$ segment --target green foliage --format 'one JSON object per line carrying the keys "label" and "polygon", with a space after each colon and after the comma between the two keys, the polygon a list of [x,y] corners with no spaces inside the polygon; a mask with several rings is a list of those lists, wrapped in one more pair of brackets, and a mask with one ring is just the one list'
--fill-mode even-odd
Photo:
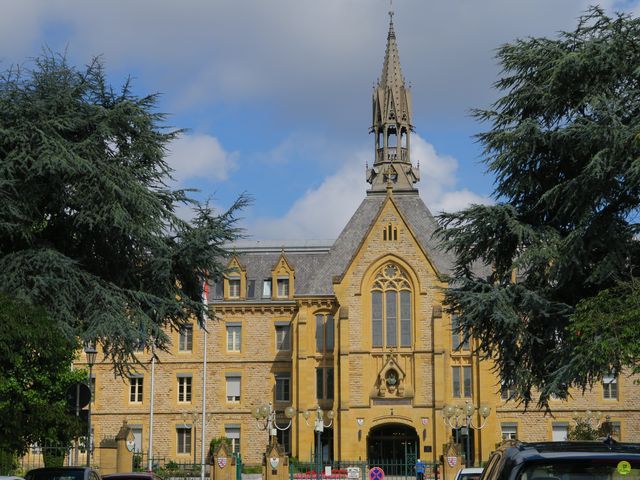
{"label": "green foliage", "polygon": [[85,371],[74,371],[70,369],[77,343],[62,336],[60,331],[53,326],[44,309],[15,301],[4,294],[0,294],[0,364],[2,368],[0,379],[0,431],[11,433],[0,436],[0,451],[18,453],[24,453],[29,444],[37,442],[43,445],[67,445],[72,438],[84,432],[78,419],[68,412],[65,397],[67,388],[79,381],[86,381],[87,375]]}
{"label": "green foliage", "polygon": [[231,451],[231,444],[228,438],[224,437],[215,437],[211,439],[209,448],[208,457],[213,460],[213,456],[219,447],[223,443],[227,446],[229,451]]}
{"label": "green foliage", "polygon": [[577,418],[575,426],[569,426],[567,436],[567,440],[583,441],[598,440],[606,437],[611,433],[610,429],[610,425],[608,422],[604,422],[595,428],[588,419]]}
{"label": "green foliage", "polygon": [[245,474],[258,474],[262,473],[262,465],[243,465],[242,469],[242,473]]}
{"label": "green foliage", "polygon": [[[68,339],[97,340],[118,369],[135,359],[135,351],[142,341],[165,349],[170,341],[163,328],[180,326],[189,318],[203,319],[203,278],[217,278],[223,269],[219,261],[226,253],[220,246],[239,237],[235,214],[249,201],[242,195],[227,212],[218,215],[206,204],[200,204],[189,198],[188,191],[170,188],[171,170],[165,160],[166,146],[182,132],[166,128],[164,115],[155,111],[157,95],[135,96],[128,81],[117,91],[108,85],[102,63],[97,58],[82,70],[68,64],[65,58],[46,52],[28,69],[10,69],[0,79],[0,290],[33,304],[44,306],[52,322]],[[186,204],[194,209],[195,217],[190,223],[176,217],[176,208]]]}
{"label": "green foliage", "polygon": [[[478,135],[489,172],[495,175],[495,206],[472,206],[464,211],[442,215],[440,234],[448,250],[456,255],[455,272],[445,297],[451,309],[462,312],[461,330],[477,339],[483,356],[493,359],[503,382],[514,389],[516,397],[528,404],[539,391],[538,404],[545,407],[551,394],[566,398],[569,386],[588,387],[605,372],[638,365],[638,343],[631,341],[631,332],[639,330],[636,289],[640,255],[637,218],[640,204],[640,61],[640,20],[626,16],[607,17],[601,9],[593,7],[581,18],[575,31],[561,33],[558,38],[529,38],[501,46],[496,55],[503,68],[503,77],[495,85],[503,94],[489,110],[475,110],[475,117],[492,125],[490,130]],[[624,318],[613,319],[616,308],[623,308]],[[633,289],[635,298],[622,298]],[[615,337],[617,331],[626,332],[624,337]]]}

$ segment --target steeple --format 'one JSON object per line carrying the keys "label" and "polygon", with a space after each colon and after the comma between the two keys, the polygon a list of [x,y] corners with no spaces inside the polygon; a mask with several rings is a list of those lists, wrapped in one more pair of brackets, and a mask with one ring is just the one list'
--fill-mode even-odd
{"label": "steeple", "polygon": [[413,186],[419,179],[419,169],[413,166],[410,160],[410,134],[414,129],[411,123],[411,90],[406,87],[401,68],[393,21],[393,11],[391,11],[385,56],[381,76],[373,91],[373,124],[370,130],[375,136],[375,159],[372,168],[367,169],[367,182],[371,184],[370,193],[385,193],[389,186],[395,192],[418,192]]}

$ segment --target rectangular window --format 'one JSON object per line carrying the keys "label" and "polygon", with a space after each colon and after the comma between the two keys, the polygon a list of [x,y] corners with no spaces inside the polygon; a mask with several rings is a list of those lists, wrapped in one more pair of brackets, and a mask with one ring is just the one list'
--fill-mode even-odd
{"label": "rectangular window", "polygon": [[400,335],[401,347],[411,347],[411,292],[404,290],[400,292]]}
{"label": "rectangular window", "polygon": [[178,402],[191,402],[192,390],[192,377],[187,375],[183,376],[178,376]]}
{"label": "rectangular window", "polygon": [[276,349],[279,351],[291,351],[290,330],[290,325],[276,325]]}
{"label": "rectangular window", "polygon": [[225,426],[225,436],[230,442],[233,453],[240,453],[240,426]]}
{"label": "rectangular window", "polygon": [[287,278],[285,279],[277,279],[277,291],[278,297],[283,298],[288,298],[289,296],[289,279]]}
{"label": "rectangular window", "polygon": [[453,397],[460,398],[461,396],[461,382],[460,367],[452,367],[452,388],[453,386],[452,395]]}
{"label": "rectangular window", "polygon": [[271,298],[272,295],[271,292],[272,281],[269,279],[263,281],[263,286],[262,297],[265,298]]}
{"label": "rectangular window", "polygon": [[316,398],[319,400],[333,400],[334,381],[333,374],[335,370],[331,367],[320,367],[316,369]]}
{"label": "rectangular window", "polygon": [[617,377],[615,374],[604,375],[602,380],[603,390],[603,399],[610,399],[617,400],[618,396],[618,392]]}
{"label": "rectangular window", "polygon": [[334,348],[334,320],[332,315],[318,314],[316,317],[316,352],[333,352]]}
{"label": "rectangular window", "polygon": [[289,372],[276,373],[275,378],[275,398],[277,402],[290,402],[290,384],[291,376]]}
{"label": "rectangular window", "polygon": [[142,425],[129,425],[132,431],[134,439],[134,453],[138,453],[142,452]]}
{"label": "rectangular window", "polygon": [[240,298],[240,286],[241,282],[239,278],[232,278],[228,280],[229,290],[229,298]]}
{"label": "rectangular window", "polygon": [[130,377],[130,399],[129,399],[131,403],[141,403],[143,400],[143,376],[136,376],[134,377]]}
{"label": "rectangular window", "polygon": [[463,366],[463,375],[464,397],[467,398],[471,398],[473,389],[472,388],[472,373],[471,366]]}
{"label": "rectangular window", "polygon": [[[287,429],[283,431],[281,430],[277,430],[277,439],[278,443],[282,446],[286,454],[290,455],[291,451],[291,438],[290,434],[291,430]],[[286,422],[282,422],[285,424],[286,426]]]}
{"label": "rectangular window", "polygon": [[552,441],[566,441],[568,432],[568,423],[552,423]]}
{"label": "rectangular window", "polygon": [[501,399],[504,400],[508,400],[512,398],[515,393],[514,387],[510,387],[503,383],[501,385]]}
{"label": "rectangular window", "polygon": [[471,366],[454,366],[452,369],[452,396],[459,398],[472,398],[472,373]]}
{"label": "rectangular window", "polygon": [[501,434],[502,440],[512,440],[517,439],[517,423],[501,423]]}
{"label": "rectangular window", "polygon": [[386,309],[386,347],[397,347],[397,291],[387,291],[385,295]]}
{"label": "rectangular window", "polygon": [[617,421],[613,422],[608,422],[609,426],[609,430],[612,438],[613,438],[617,441],[621,441],[622,437],[621,436],[621,423]]}
{"label": "rectangular window", "polygon": [[378,291],[372,291],[372,347],[383,347],[383,329],[382,306],[382,292]]}
{"label": "rectangular window", "polygon": [[236,403],[240,402],[240,395],[241,377],[238,375],[227,375],[226,380],[226,392],[227,402],[232,403]]}
{"label": "rectangular window", "polygon": [[191,425],[181,425],[176,428],[177,436],[177,454],[191,454]]}
{"label": "rectangular window", "polygon": [[463,332],[459,332],[460,324],[460,320],[458,315],[453,315],[451,320],[452,338],[452,350],[469,350],[470,348],[469,340],[467,339],[463,342],[464,336]]}
{"label": "rectangular window", "polygon": [[248,280],[247,291],[247,297],[250,298],[254,298],[255,296],[255,285],[256,281],[252,279],[253,280]]}
{"label": "rectangular window", "polygon": [[241,352],[241,325],[229,325],[226,327],[227,335],[227,351],[232,352]]}
{"label": "rectangular window", "polygon": [[179,334],[179,351],[184,352],[188,352],[192,351],[193,345],[193,325],[184,325],[180,327]]}

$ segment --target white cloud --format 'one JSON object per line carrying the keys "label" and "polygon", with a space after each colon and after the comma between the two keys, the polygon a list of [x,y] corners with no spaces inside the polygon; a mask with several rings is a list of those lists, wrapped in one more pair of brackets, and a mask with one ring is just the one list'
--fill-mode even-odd
{"label": "white cloud", "polygon": [[[368,186],[365,181],[364,163],[371,158],[371,152],[364,150],[352,153],[338,171],[325,178],[318,188],[309,190],[295,202],[286,214],[279,218],[265,218],[259,219],[249,226],[247,231],[255,239],[315,239],[336,238],[353,214],[364,197]],[[423,199],[432,212],[453,211],[464,208],[473,203],[491,203],[490,199],[476,194],[466,189],[455,190],[458,164],[455,158],[437,153],[434,147],[419,136],[414,134],[411,138],[411,146],[414,163],[420,162],[421,180],[417,185]],[[286,145],[292,149],[290,138]]]}
{"label": "white cloud", "polygon": [[181,184],[190,179],[226,180],[231,172],[237,168],[237,152],[226,152],[216,137],[203,134],[194,135],[183,135],[177,139],[170,145],[167,160],[170,166],[174,169],[173,176],[176,181]]}

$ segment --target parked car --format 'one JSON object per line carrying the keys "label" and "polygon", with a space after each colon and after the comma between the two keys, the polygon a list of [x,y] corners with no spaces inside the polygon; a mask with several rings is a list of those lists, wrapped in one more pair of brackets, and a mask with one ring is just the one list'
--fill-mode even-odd
{"label": "parked car", "polygon": [[607,438],[604,442],[557,442],[523,443],[515,441],[508,442],[499,447],[489,458],[481,480],[624,480],[636,480],[640,478],[640,444],[619,443]]}
{"label": "parked car", "polygon": [[23,480],[25,479],[19,476],[10,476],[12,475],[6,476],[0,475],[0,480]]}
{"label": "parked car", "polygon": [[481,476],[484,469],[482,468],[461,468],[457,473],[454,480],[479,480]]}
{"label": "parked car", "polygon": [[100,475],[94,470],[90,468],[74,466],[75,467],[47,467],[30,470],[25,476],[25,480],[101,480]]}
{"label": "parked car", "polygon": [[127,473],[120,473],[108,474],[102,475],[102,480],[163,480],[162,477],[152,472],[131,472]]}

